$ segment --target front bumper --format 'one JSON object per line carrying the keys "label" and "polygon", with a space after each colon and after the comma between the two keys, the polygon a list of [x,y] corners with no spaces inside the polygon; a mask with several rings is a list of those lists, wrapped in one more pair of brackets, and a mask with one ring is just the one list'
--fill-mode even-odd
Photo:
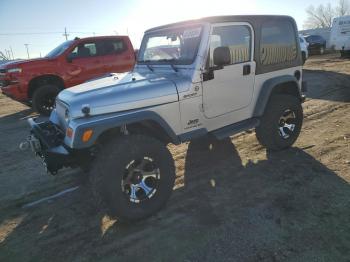
{"label": "front bumper", "polygon": [[15,100],[22,102],[27,101],[28,99],[26,92],[23,92],[21,87],[20,84],[9,84],[11,85],[1,86],[1,90],[3,94]]}
{"label": "front bumper", "polygon": [[27,140],[27,142],[30,146],[32,150],[38,156],[42,159],[43,163],[49,173],[56,174],[58,170],[64,167],[69,166],[73,166],[74,164],[73,158],[71,153],[68,148],[64,145],[63,141],[64,137],[64,133],[58,126],[53,123],[49,121],[43,122],[36,122],[34,118],[29,118],[28,122],[31,127],[30,135]]}

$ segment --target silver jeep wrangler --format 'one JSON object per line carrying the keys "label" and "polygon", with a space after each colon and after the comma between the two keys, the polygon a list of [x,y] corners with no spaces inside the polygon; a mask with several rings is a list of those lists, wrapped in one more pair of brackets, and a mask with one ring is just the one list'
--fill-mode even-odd
{"label": "silver jeep wrangler", "polygon": [[43,161],[48,171],[54,174],[62,167],[80,167],[88,173],[94,195],[100,204],[107,208],[111,215],[128,221],[137,220],[148,216],[159,210],[169,198],[173,189],[175,177],[174,161],[167,147],[168,143],[178,144],[202,136],[208,135],[217,139],[222,139],[242,131],[255,128],[257,140],[269,150],[280,150],[290,147],[296,140],[301,130],[303,118],[302,104],[307,86],[302,81],[302,60],[296,24],[293,18],[285,16],[218,16],[171,24],[146,30],[138,55],[137,64],[132,72],[120,74],[111,74],[62,91],[56,99],[56,107],[47,122],[40,122],[30,118],[31,134],[27,142]]}

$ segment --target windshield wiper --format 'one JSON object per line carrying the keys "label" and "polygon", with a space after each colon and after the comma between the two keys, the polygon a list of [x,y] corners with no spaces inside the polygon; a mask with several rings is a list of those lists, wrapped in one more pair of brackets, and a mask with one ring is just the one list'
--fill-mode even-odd
{"label": "windshield wiper", "polygon": [[153,72],[155,70],[148,64],[145,65],[147,66],[149,70]]}
{"label": "windshield wiper", "polygon": [[[157,61],[159,62],[173,62],[177,60],[173,58],[171,59],[161,59]],[[178,72],[178,67],[177,69],[173,63],[168,64],[170,65],[175,72]]]}
{"label": "windshield wiper", "polygon": [[148,68],[149,70],[153,72],[154,70],[148,63],[152,61],[150,60],[139,60],[138,62],[142,63],[146,63],[145,64]]}

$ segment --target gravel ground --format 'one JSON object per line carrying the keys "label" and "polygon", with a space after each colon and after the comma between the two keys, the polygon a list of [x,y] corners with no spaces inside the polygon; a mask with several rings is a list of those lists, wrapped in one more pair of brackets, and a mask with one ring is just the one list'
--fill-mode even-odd
{"label": "gravel ground", "polygon": [[176,189],[166,207],[153,217],[133,225],[124,225],[94,210],[89,189],[85,185],[73,192],[30,208],[22,208],[26,204],[78,185],[80,170],[64,170],[54,177],[46,175],[39,161],[30,154],[18,150],[18,144],[30,131],[24,119],[33,114],[27,107],[0,95],[0,261],[136,261],[350,261],[350,113],[350,60],[339,59],[334,55],[312,56],[305,65],[304,78],[308,81],[309,89],[307,101],[303,104],[305,116],[302,134],[292,149],[277,153],[269,153],[257,143],[254,132],[245,132],[220,142],[214,142],[204,139],[178,146],[169,146],[177,166],[177,182]]}

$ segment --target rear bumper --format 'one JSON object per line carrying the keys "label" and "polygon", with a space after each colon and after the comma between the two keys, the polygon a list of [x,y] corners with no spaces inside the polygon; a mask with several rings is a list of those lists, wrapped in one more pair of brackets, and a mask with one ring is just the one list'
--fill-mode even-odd
{"label": "rear bumper", "polygon": [[72,166],[74,163],[71,153],[65,146],[63,143],[64,134],[58,126],[49,121],[45,122],[36,122],[34,118],[29,118],[28,122],[31,128],[31,135],[27,141],[30,145],[35,154],[41,158],[46,169],[52,174],[56,174],[58,170],[66,166]]}

